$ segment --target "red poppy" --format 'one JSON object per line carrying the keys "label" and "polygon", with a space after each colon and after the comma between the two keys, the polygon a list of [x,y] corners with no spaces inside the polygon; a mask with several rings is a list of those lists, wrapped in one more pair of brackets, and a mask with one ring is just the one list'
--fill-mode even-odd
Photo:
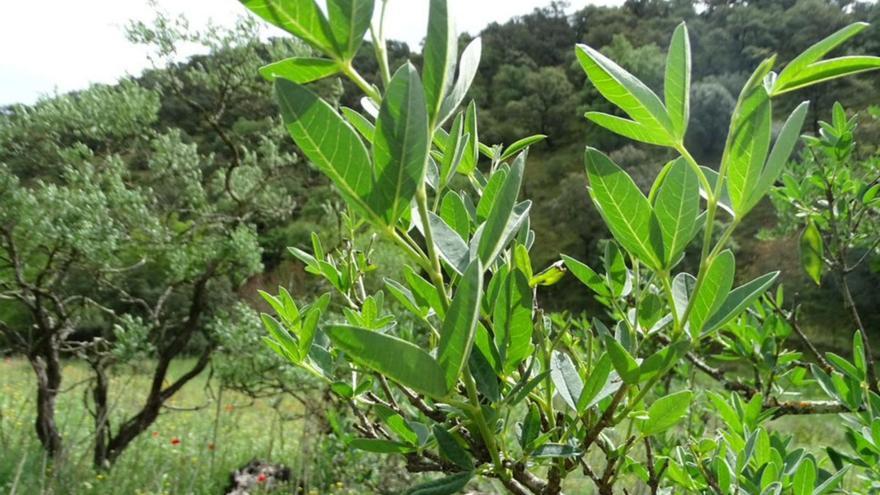
{"label": "red poppy", "polygon": [[257,481],[258,483],[262,483],[266,481],[267,477],[266,474],[261,472],[257,477]]}
{"label": "red poppy", "polygon": [[174,446],[176,446],[180,444],[181,442],[181,440],[177,437],[173,437],[171,440],[171,444]]}

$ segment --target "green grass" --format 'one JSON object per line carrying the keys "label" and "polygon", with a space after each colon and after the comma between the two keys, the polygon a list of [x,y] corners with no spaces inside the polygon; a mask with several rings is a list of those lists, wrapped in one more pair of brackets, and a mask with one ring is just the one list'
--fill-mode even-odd
{"label": "green grass", "polygon": [[[206,373],[192,381],[168,403],[174,409],[166,409],[153,426],[132,444],[110,471],[98,472],[92,467],[92,418],[84,406],[89,372],[79,364],[67,364],[64,369],[64,392],[59,400],[57,417],[67,449],[63,462],[53,466],[43,453],[33,428],[35,390],[32,371],[25,360],[8,358],[0,362],[0,452],[0,493],[19,494],[219,494],[227,486],[230,472],[255,458],[283,463],[291,467],[295,478],[306,487],[299,493],[348,494],[373,492],[390,468],[398,471],[385,460],[362,453],[349,451],[337,441],[316,431],[321,425],[312,420],[303,420],[301,405],[291,400],[253,399],[225,390],[219,403],[215,399],[217,391],[216,382],[209,390]],[[111,392],[116,426],[121,417],[138,409],[148,382],[148,374],[130,367],[113,375]],[[178,362],[172,367],[170,379],[187,369],[187,362]],[[292,486],[284,493],[293,493]]]}

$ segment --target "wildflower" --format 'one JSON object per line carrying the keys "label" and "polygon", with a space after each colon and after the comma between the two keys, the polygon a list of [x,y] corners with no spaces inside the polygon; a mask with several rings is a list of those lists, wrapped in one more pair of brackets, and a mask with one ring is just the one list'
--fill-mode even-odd
{"label": "wildflower", "polygon": [[173,437],[171,440],[171,445],[176,446],[180,444],[181,442],[181,440],[177,437]]}
{"label": "wildflower", "polygon": [[214,443],[208,443],[207,447],[209,451],[214,451],[215,449],[216,448]]}
{"label": "wildflower", "polygon": [[159,436],[159,432],[157,431],[153,431],[152,433],[152,437],[155,438],[157,438]]}
{"label": "wildflower", "polygon": [[231,413],[234,409],[234,405],[232,404],[227,404],[224,408],[226,412]]}
{"label": "wildflower", "polygon": [[261,472],[257,477],[257,483],[261,483],[265,482],[267,478],[266,474]]}

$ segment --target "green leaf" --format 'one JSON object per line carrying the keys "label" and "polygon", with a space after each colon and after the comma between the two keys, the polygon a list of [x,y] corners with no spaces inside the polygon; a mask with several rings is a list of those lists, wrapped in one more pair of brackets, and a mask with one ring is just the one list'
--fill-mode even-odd
{"label": "green leaf", "polygon": [[847,465],[829,477],[821,484],[813,490],[812,495],[823,495],[835,489],[843,480],[844,475],[846,474],[851,467],[851,465]]}
{"label": "green leaf", "polygon": [[459,443],[452,434],[448,432],[445,428],[439,425],[433,425],[433,432],[438,444],[439,451],[441,455],[463,469],[469,471],[474,469],[473,460],[467,451]]}
{"label": "green leaf", "polygon": [[808,67],[817,62],[829,52],[868,27],[869,23],[857,22],[843,28],[811,46],[789,63],[781,72],[776,81],[774,89],[774,95],[793,90],[803,86],[797,86],[798,81],[804,82],[802,74]]}
{"label": "green leaf", "polygon": [[465,270],[443,322],[437,357],[437,361],[443,370],[447,389],[453,390],[458,379],[469,357],[473,343],[476,325],[479,315],[479,306],[482,299],[483,273],[483,268],[479,260],[473,260]]}
{"label": "green leaf", "polygon": [[569,271],[582,283],[601,296],[608,297],[611,295],[605,283],[603,278],[587,265],[575,259],[563,254],[561,257]]}
{"label": "green leaf", "polygon": [[375,404],[374,409],[385,425],[402,440],[408,444],[413,445],[418,445],[418,436],[402,416],[383,404]]}
{"label": "green leaf", "polygon": [[735,270],[735,258],[731,250],[725,250],[710,261],[706,268],[706,272],[700,285],[693,296],[692,307],[689,316],[689,322],[692,335],[699,336],[705,324],[718,310],[722,305],[730,292],[734,280]]}
{"label": "green leaf", "polygon": [[678,25],[673,34],[667,56],[665,71],[664,89],[666,106],[676,137],[682,141],[686,133],[689,116],[689,104],[691,69],[691,59],[690,42],[687,28],[684,22]]}
{"label": "green leaf", "polygon": [[464,133],[464,120],[461,113],[454,119],[449,138],[445,144],[444,154],[440,163],[440,172],[441,184],[444,185],[449,181],[458,169],[470,141],[470,136]]}
{"label": "green leaf", "polygon": [[864,72],[880,69],[880,57],[872,56],[846,56],[817,62],[801,70],[796,78],[790,81],[774,92],[774,96],[786,93],[823,82]]}
{"label": "green leaf", "polygon": [[771,118],[771,103],[768,95],[762,85],[742,102],[743,112],[749,114],[740,120],[734,115],[735,126],[732,132],[726,155],[727,163],[727,171],[726,184],[733,208],[738,216],[742,216],[748,211],[749,201],[761,178],[770,144],[772,123]]}
{"label": "green leaf", "polygon": [[696,225],[700,205],[699,192],[699,179],[684,159],[678,158],[670,167],[657,191],[654,207],[654,211],[663,239],[664,266],[669,269],[677,262],[679,257],[691,239],[691,235]]}
{"label": "green leaf", "polygon": [[263,66],[259,70],[260,75],[269,82],[273,81],[277,78],[283,78],[299,84],[304,84],[319,80],[333,75],[339,72],[339,68],[337,62],[329,59],[305,57],[292,57]]}
{"label": "green leaf", "polygon": [[784,167],[787,163],[796,144],[807,113],[809,102],[805,101],[800,104],[790,115],[784,124],[765,164],[759,180],[746,206],[749,210],[763,198],[779,177]]}
{"label": "green leaf", "polygon": [[480,259],[486,267],[493,261],[504,247],[505,235],[509,224],[514,215],[514,206],[520,190],[525,164],[525,156],[521,153],[512,165],[510,171],[492,203],[478,245],[478,253]]}
{"label": "green leaf", "polygon": [[548,136],[541,134],[529,136],[516,141],[506,148],[502,154],[499,160],[504,161],[512,157],[518,152],[535,144],[544,140]]}
{"label": "green leaf", "polygon": [[[476,38],[470,42],[462,53],[458,67],[458,77],[453,87],[443,102],[440,112],[440,118],[437,122],[437,125],[441,125],[452,115],[462,102],[468,91],[477,73],[480,61],[482,47],[480,38]],[[476,134],[471,133],[471,142],[479,142]]]}
{"label": "green leaf", "polygon": [[372,191],[371,165],[366,149],[354,130],[325,102],[306,88],[284,79],[276,79],[275,86],[286,128],[304,155],[322,172],[329,177],[349,206],[365,218],[378,223],[379,217],[366,202]]}
{"label": "green leaf", "polygon": [[608,130],[632,140],[660,146],[673,146],[675,143],[667,132],[662,129],[648,127],[638,122],[624,118],[600,112],[586,112],[585,117],[594,123]]}
{"label": "green leaf", "polygon": [[615,369],[624,383],[634,385],[638,383],[640,374],[639,366],[633,357],[614,337],[609,334],[604,339],[608,354]]}
{"label": "green leaf", "polygon": [[660,268],[662,264],[651,239],[657,237],[657,230],[651,205],[628,174],[602,153],[595,149],[588,147],[585,154],[586,169],[590,185],[590,193],[606,223],[617,241],[630,253],[654,268]]}
{"label": "green leaf", "polygon": [[493,320],[495,335],[495,343],[503,359],[503,369],[508,372],[515,369],[516,365],[531,353],[533,348],[531,341],[533,327],[532,323],[533,293],[526,276],[518,269],[514,269],[504,280],[503,284],[499,289],[498,295],[494,305]]}
{"label": "green leaf", "polygon": [[602,399],[600,393],[605,389],[610,377],[613,366],[610,357],[605,353],[595,364],[583,386],[580,396],[577,401],[576,412],[581,413]]}
{"label": "green leaf", "polygon": [[404,265],[404,274],[408,284],[412,290],[412,294],[414,298],[420,306],[432,308],[441,319],[445,314],[445,310],[439,295],[434,285],[429,282],[416,273],[409,265]]}
{"label": "green leaf", "polygon": [[314,0],[299,0],[295,1],[283,0],[241,0],[243,5],[257,15],[272,24],[294,35],[314,48],[329,55],[340,55],[333,39],[329,23]]}
{"label": "green leaf", "polygon": [[443,198],[440,209],[440,216],[462,239],[467,240],[470,232],[471,222],[470,216],[460,195],[454,191],[449,191]]}
{"label": "green leaf", "polygon": [[541,422],[539,408],[534,404],[530,404],[528,412],[522,424],[520,439],[520,444],[524,450],[528,449],[531,444],[541,434]]}
{"label": "green leaf", "polygon": [[800,238],[800,252],[801,264],[807,274],[816,285],[820,285],[824,266],[824,243],[820,232],[813,221],[809,221]]}
{"label": "green leaf", "polygon": [[753,280],[731,291],[719,309],[709,320],[703,333],[704,335],[717,329],[733,318],[737,316],[765,292],[778,276],[780,272],[776,271],[764,275]]}
{"label": "green leaf", "polygon": [[471,175],[476,169],[479,156],[479,138],[478,129],[477,112],[475,103],[471,101],[468,106],[465,114],[464,127],[464,131],[469,137],[463,151],[462,156],[457,169],[457,172],[463,175]]}
{"label": "green leaf", "polygon": [[605,98],[625,112],[636,122],[653,131],[664,130],[669,136],[674,136],[673,126],[661,101],[651,90],[640,81],[617,64],[589,46],[577,44],[576,55],[592,83]]}
{"label": "green leaf", "polygon": [[810,457],[806,457],[800,464],[792,479],[792,491],[793,495],[811,495],[816,482],[816,469],[814,461]]}
{"label": "green leaf", "polygon": [[341,110],[346,120],[370,143],[374,140],[375,130],[375,126],[365,117],[363,115],[352,109],[347,107],[342,107]]}
{"label": "green leaf", "polygon": [[445,96],[452,86],[455,73],[457,52],[457,39],[454,28],[453,19],[448,11],[447,0],[431,0],[428,21],[428,30],[423,51],[423,75],[428,112],[432,125],[436,125]]}
{"label": "green leaf", "polygon": [[[480,198],[475,210],[477,222],[484,222],[488,216],[494,204],[495,199],[502,187],[509,173],[510,168],[506,165],[498,169],[489,177],[488,181],[484,187]],[[469,198],[466,194],[462,199]]]}
{"label": "green leaf", "polygon": [[405,454],[413,451],[415,449],[407,444],[381,439],[373,439],[359,438],[351,441],[348,445],[353,448],[369,452],[387,454]]}
{"label": "green leaf", "polygon": [[463,274],[470,261],[469,247],[457,232],[450,227],[443,219],[432,212],[428,210],[429,223],[432,230],[434,244],[442,259],[458,274]]}
{"label": "green leaf", "polygon": [[374,210],[381,214],[387,225],[395,225],[400,217],[410,209],[410,205],[418,187],[425,179],[429,146],[428,120],[425,107],[424,93],[415,68],[409,62],[397,71],[390,82],[379,112],[372,149],[373,153],[375,184],[374,192],[368,199]]}
{"label": "green leaf", "polygon": [[680,421],[688,411],[693,395],[691,391],[683,390],[663,397],[655,401],[648,409],[648,418],[640,429],[645,436],[654,435],[662,432],[670,428]]}
{"label": "green leaf", "polygon": [[416,391],[435,398],[442,398],[448,393],[445,376],[445,370],[426,352],[416,345],[395,337],[364,329],[345,325],[333,325],[326,328],[326,333],[338,348],[362,364]]}
{"label": "green leaf", "polygon": [[330,28],[337,46],[343,59],[350,60],[355,56],[364,39],[365,34],[371,23],[374,9],[374,0],[327,0],[327,7],[330,20]]}
{"label": "green leaf", "polygon": [[564,401],[573,411],[577,411],[579,400],[582,394],[584,385],[574,364],[568,354],[557,351],[552,352],[550,364],[550,377],[557,390],[557,392]]}
{"label": "green leaf", "polygon": [[458,493],[464,488],[473,476],[473,471],[467,471],[450,475],[420,484],[407,491],[405,495],[450,495]]}

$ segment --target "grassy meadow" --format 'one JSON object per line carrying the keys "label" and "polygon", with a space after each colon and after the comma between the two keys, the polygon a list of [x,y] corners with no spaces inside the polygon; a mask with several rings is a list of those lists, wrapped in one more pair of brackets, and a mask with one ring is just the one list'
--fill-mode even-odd
{"label": "grassy meadow", "polygon": [[[297,486],[283,487],[283,493],[331,494],[335,495],[371,493],[373,481],[380,482],[388,461],[365,453],[351,451],[324,435],[316,434],[314,421],[303,420],[301,407],[291,399],[253,399],[227,390],[218,398],[217,384],[204,374],[191,382],[171,400],[170,404],[151,429],[136,440],[109,471],[99,472],[93,469],[91,437],[93,419],[84,406],[84,398],[87,393],[86,372],[78,363],[65,366],[64,394],[60,398],[57,415],[67,447],[64,465],[50,468],[33,429],[34,401],[33,373],[24,359],[4,358],[0,365],[0,493],[13,495],[48,494],[219,494],[229,485],[229,473],[255,459],[283,463],[291,468]],[[116,417],[133,411],[139,404],[141,391],[147,386],[148,376],[132,366],[113,377]],[[177,363],[171,373],[172,378],[187,368],[185,361]]]}

